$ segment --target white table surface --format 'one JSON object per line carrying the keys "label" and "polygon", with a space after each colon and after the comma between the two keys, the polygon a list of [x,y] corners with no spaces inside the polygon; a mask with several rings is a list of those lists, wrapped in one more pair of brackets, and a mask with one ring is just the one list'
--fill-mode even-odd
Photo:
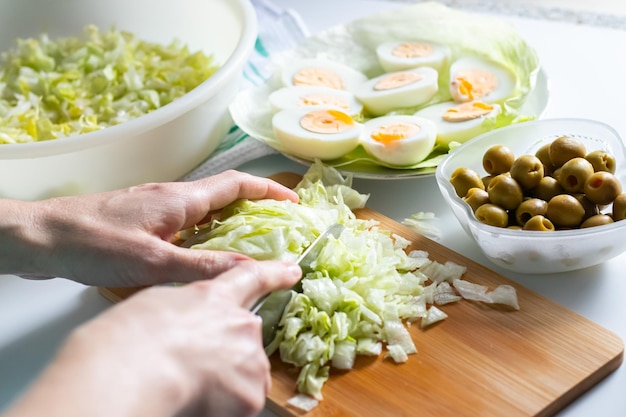
{"label": "white table surface", "polygon": [[[551,98],[545,117],[581,117],[599,120],[611,125],[626,137],[626,119],[623,115],[625,89],[622,83],[626,72],[626,31],[554,21],[502,16],[511,21],[537,50],[550,80]],[[441,243],[497,271],[590,319],[626,339],[626,276],[626,253],[596,267],[564,274],[542,275],[528,275],[514,274],[490,264],[460,227],[440,195],[433,177],[419,179],[387,181],[355,180],[354,185],[359,191],[371,194],[368,206],[400,221],[418,211],[429,211],[437,214],[443,235]],[[89,319],[111,305],[93,289],[61,279],[39,282],[26,281],[13,276],[0,276],[0,410],[4,409],[38,374],[67,334],[77,325]],[[379,11],[404,6],[397,2],[357,0],[274,0],[278,6],[292,8],[300,14],[312,33],[349,20]],[[559,417],[617,416],[626,415],[626,367],[622,366],[558,414]],[[278,155],[272,155],[245,164],[239,169],[259,175],[268,175],[281,171],[304,172],[304,167]],[[270,411],[264,411],[263,417],[275,416]]]}

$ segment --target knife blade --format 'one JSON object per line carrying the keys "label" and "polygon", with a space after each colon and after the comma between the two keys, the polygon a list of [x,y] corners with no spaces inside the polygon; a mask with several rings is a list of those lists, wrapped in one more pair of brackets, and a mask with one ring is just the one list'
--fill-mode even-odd
{"label": "knife blade", "polygon": [[[302,292],[301,279],[296,284],[289,289],[273,291],[260,299],[251,310],[254,313],[261,317],[263,324],[263,344],[265,348],[272,342],[277,332],[279,323],[286,307],[292,296],[292,291]],[[345,227],[340,224],[333,224],[315,239],[296,261],[302,270],[302,277],[311,270],[310,265],[316,259],[330,235],[337,239]]]}

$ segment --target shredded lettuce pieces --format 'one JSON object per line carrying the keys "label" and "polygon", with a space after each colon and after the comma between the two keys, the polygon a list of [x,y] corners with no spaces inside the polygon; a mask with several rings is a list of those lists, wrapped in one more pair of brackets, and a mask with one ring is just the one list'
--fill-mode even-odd
{"label": "shredded lettuce pieces", "polygon": [[[427,276],[415,272],[417,266],[404,250],[407,242],[395,240],[392,235],[368,221],[353,219],[347,223],[347,228],[338,239],[329,239],[311,266],[313,270],[302,279],[302,293],[297,293],[288,305],[280,323],[282,327],[277,336],[278,342],[267,348],[270,355],[272,348],[277,349],[282,361],[301,368],[299,390],[321,400],[322,383],[327,377],[326,367],[331,366],[340,369],[351,369],[358,354],[376,355],[381,352],[383,342],[394,350],[401,349],[404,356],[418,352],[403,321],[409,319],[417,319],[424,310],[419,300]],[[404,357],[393,354],[392,359]]]}
{"label": "shredded lettuce pieces", "polygon": [[442,305],[454,302],[461,301],[462,297],[458,295],[448,281],[444,281],[435,286],[432,296],[432,303],[438,305]]}
{"label": "shredded lettuce pieces", "polygon": [[307,412],[312,410],[318,405],[319,401],[314,399],[307,395],[303,394],[296,394],[287,401],[288,404],[300,410]]}
{"label": "shredded lettuce pieces", "polygon": [[438,241],[441,237],[441,231],[434,222],[438,220],[435,214],[431,212],[417,212],[402,221],[402,224],[433,240]]}
{"label": "shredded lettuce pieces", "polygon": [[[333,223],[341,223],[346,227],[338,238],[329,237],[303,277],[301,291],[294,291],[280,320],[276,336],[266,348],[267,355],[278,353],[282,361],[300,369],[297,381],[297,391],[318,400],[322,399],[322,387],[329,377],[331,368],[351,370],[359,355],[376,356],[383,354],[399,364],[418,351],[408,330],[409,323],[424,320],[423,328],[446,318],[445,313],[433,305],[457,301],[462,298],[455,291],[466,268],[449,261],[441,264],[430,259],[426,251],[406,251],[412,242],[379,227],[378,221],[357,219],[350,208],[364,207],[367,197],[351,189],[351,177],[344,178],[333,168],[316,160],[295,189],[300,196],[299,203],[269,200],[235,202],[225,209],[220,218],[213,220],[203,241],[190,246],[195,249],[229,250],[245,253],[257,259],[296,259],[317,236]],[[494,294],[500,300],[507,299],[511,292],[506,290]]]}
{"label": "shredded lettuce pieces", "polygon": [[36,38],[18,39],[14,48],[3,53],[0,69],[0,144],[24,143],[51,140],[95,131],[133,119],[166,105],[190,91],[207,79],[219,68],[212,57],[201,52],[192,52],[177,39],[166,45],[144,41],[130,33],[113,29],[101,32],[94,24],[84,27],[83,36],[51,39],[45,33]]}
{"label": "shredded lettuce pieces", "polygon": [[446,313],[437,307],[433,305],[433,306],[429,307],[426,314],[422,319],[420,324],[421,328],[425,328],[437,322],[445,319],[448,317]]}
{"label": "shredded lettuce pieces", "polygon": [[[277,259],[294,261],[311,244],[314,239],[331,225],[337,223],[345,224],[355,220],[355,216],[352,210],[364,207],[369,196],[352,189],[352,177],[343,178],[336,170],[324,165],[321,161],[316,161],[295,189],[301,199],[297,204],[290,201],[278,201],[269,199],[255,201],[239,200],[226,207],[222,212],[221,218],[215,222],[209,230],[203,231],[202,242],[190,246],[195,249],[213,249],[240,252],[259,260]],[[198,240],[191,236],[189,240]]]}
{"label": "shredded lettuce pieces", "polygon": [[500,304],[508,306],[516,310],[520,309],[515,288],[509,285],[502,284],[491,290],[486,286],[474,283],[458,278],[452,280],[453,286],[463,299],[477,301],[489,304]]}

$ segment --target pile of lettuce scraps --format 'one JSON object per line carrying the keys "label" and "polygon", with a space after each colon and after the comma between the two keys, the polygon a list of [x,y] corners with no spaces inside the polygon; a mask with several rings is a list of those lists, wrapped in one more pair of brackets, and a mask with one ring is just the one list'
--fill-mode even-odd
{"label": "pile of lettuce scraps", "polygon": [[357,355],[379,355],[385,350],[385,356],[402,363],[418,351],[406,327],[408,323],[419,321],[423,328],[447,317],[437,306],[466,298],[484,302],[508,304],[517,309],[517,298],[513,287],[503,285],[493,290],[461,279],[466,267],[450,262],[441,264],[431,260],[425,251],[405,252],[410,243],[404,238],[382,229],[377,221],[357,219],[352,210],[364,207],[368,197],[351,188],[352,177],[344,178],[333,168],[316,160],[295,189],[300,197],[299,203],[271,200],[239,200],[227,207],[221,217],[201,232],[203,237],[194,236],[192,248],[235,251],[260,259],[296,260],[312,241],[330,225],[341,222],[346,228],[337,239],[330,237],[302,281],[302,293],[294,292],[280,322],[278,334],[266,349],[269,356],[278,350],[282,361],[300,368],[297,384],[298,391],[317,400],[322,400],[322,388],[329,376],[330,367],[346,370],[352,368]]}
{"label": "pile of lettuce scraps", "polygon": [[94,25],[85,26],[83,37],[69,37],[52,40],[45,33],[36,38],[18,39],[14,48],[3,53],[0,68],[0,144],[26,143],[49,140],[91,132],[139,117],[163,106],[182,96],[210,77],[218,68],[212,57],[200,52],[191,53],[186,46],[175,40],[167,46],[143,41],[130,33],[113,29],[102,32]]}

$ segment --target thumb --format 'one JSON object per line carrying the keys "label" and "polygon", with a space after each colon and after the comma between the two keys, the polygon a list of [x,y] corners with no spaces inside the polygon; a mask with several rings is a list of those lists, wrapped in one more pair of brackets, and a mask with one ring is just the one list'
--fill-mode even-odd
{"label": "thumb", "polygon": [[200,280],[211,279],[235,267],[242,262],[251,262],[254,260],[246,255],[230,251],[202,250],[183,248],[171,244],[166,248],[168,252],[167,261],[165,265],[160,265],[159,270],[156,274],[163,277],[163,282],[170,282],[174,276],[177,282],[191,282]]}
{"label": "thumb", "polygon": [[243,307],[250,309],[259,298],[266,294],[275,290],[289,288],[295,284],[302,275],[301,269],[296,263],[277,261],[245,261],[239,263],[233,268],[217,276],[213,281],[217,281],[225,287],[227,293],[231,294],[234,301]]}

